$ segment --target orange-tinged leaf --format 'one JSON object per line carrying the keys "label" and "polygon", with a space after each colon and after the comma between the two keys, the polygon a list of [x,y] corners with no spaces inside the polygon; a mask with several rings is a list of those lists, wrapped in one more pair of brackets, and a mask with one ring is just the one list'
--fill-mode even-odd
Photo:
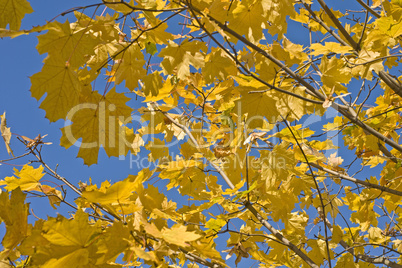
{"label": "orange-tinged leaf", "polygon": [[5,177],[4,181],[0,181],[0,185],[6,185],[4,189],[11,191],[19,187],[21,190],[26,191],[37,190],[39,185],[40,185],[39,181],[45,174],[43,173],[44,167],[40,166],[36,169],[28,165],[24,165],[22,169],[19,171],[15,168],[14,171],[15,177]]}
{"label": "orange-tinged leaf", "polygon": [[34,12],[29,2],[25,0],[7,0],[5,1],[0,1],[0,28],[6,28],[7,24],[10,30],[19,30],[21,25],[21,21],[25,15]]}
{"label": "orange-tinged leaf", "polygon": [[162,238],[168,243],[183,247],[189,246],[188,242],[194,241],[202,237],[194,232],[189,232],[187,231],[187,227],[182,225],[177,224],[173,226],[169,229],[165,228],[162,231]]}
{"label": "orange-tinged leaf", "polygon": [[45,194],[46,194],[49,200],[49,202],[53,209],[57,209],[55,205],[59,206],[61,201],[62,199],[63,201],[63,197],[60,191],[54,188],[47,185],[41,185],[41,186],[37,188]]}

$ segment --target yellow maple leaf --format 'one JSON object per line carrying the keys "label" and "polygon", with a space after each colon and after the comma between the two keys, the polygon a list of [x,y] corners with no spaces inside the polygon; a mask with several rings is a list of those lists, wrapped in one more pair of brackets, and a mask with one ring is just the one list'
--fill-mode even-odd
{"label": "yellow maple leaf", "polygon": [[0,28],[6,28],[7,25],[9,25],[10,30],[19,30],[21,25],[21,21],[25,15],[34,12],[29,2],[25,0],[9,0],[7,1],[0,1]]}
{"label": "yellow maple leaf", "polygon": [[159,90],[159,89],[163,87],[163,81],[162,76],[158,73],[160,72],[156,71],[148,75],[143,78],[143,85],[142,89],[145,95],[147,96],[151,94],[153,96],[158,96]]}
{"label": "yellow maple leaf", "polygon": [[172,77],[168,77],[162,84],[162,86],[163,87],[159,88],[157,95],[155,96],[151,94],[152,95],[147,95],[144,101],[145,102],[155,102],[166,98],[170,96],[172,91],[175,86],[172,81]]}
{"label": "yellow maple leaf", "polygon": [[[99,229],[92,225],[88,224],[88,214],[78,209],[73,219],[70,220],[60,216],[57,218],[52,218],[46,221],[43,225],[43,237],[47,239],[52,245],[59,246],[70,247],[78,249],[87,247],[92,240],[97,238],[95,235],[100,233]],[[70,253],[66,252],[63,254]]]}
{"label": "yellow maple leaf", "polygon": [[198,234],[194,232],[189,232],[187,231],[187,227],[179,224],[177,224],[169,228],[165,228],[161,231],[162,233],[162,238],[168,243],[183,247],[189,246],[188,242],[194,241],[202,237]]}
{"label": "yellow maple leaf", "polygon": [[63,119],[71,109],[79,103],[79,98],[80,92],[84,89],[78,78],[76,73],[62,58],[55,56],[46,59],[45,64],[40,72],[35,74],[31,78],[32,85],[30,90],[33,97],[34,97],[39,101],[45,93],[47,93],[46,97],[41,104],[40,107],[46,111],[46,116],[52,123],[59,119]]}
{"label": "yellow maple leaf", "polygon": [[310,46],[310,50],[315,50],[309,54],[316,56],[323,54],[325,55],[330,53],[345,54],[350,52],[354,49],[348,46],[344,46],[336,42],[325,42],[325,44],[323,45],[319,43],[315,43]]}
{"label": "yellow maple leaf", "polygon": [[[111,4],[106,4],[107,7],[117,12],[119,12],[125,14],[131,13],[133,10],[128,6],[124,3],[123,2],[122,4],[120,0],[107,0],[109,1],[105,1],[105,3],[109,3]],[[127,5],[134,6],[134,1],[132,0],[126,4],[129,4]],[[120,2],[120,5],[119,3]]]}
{"label": "yellow maple leaf", "polygon": [[236,105],[234,109],[239,114],[247,114],[247,125],[251,128],[261,127],[263,123],[263,117],[267,117],[270,122],[272,121],[275,122],[280,113],[277,108],[275,100],[271,96],[266,93],[258,93],[248,94],[247,91],[249,90],[243,90],[244,93],[240,99],[235,102]]}
{"label": "yellow maple leaf", "polygon": [[84,191],[81,196],[85,198],[90,202],[102,204],[122,204],[126,203],[134,191],[139,187],[139,183],[133,183],[131,177],[129,177],[124,180],[115,183],[104,191],[99,190],[94,188],[92,191]]}
{"label": "yellow maple leaf", "polygon": [[97,162],[99,148],[102,146],[109,157],[112,156],[126,155],[131,145],[132,141],[128,139],[125,134],[126,132],[124,127],[120,125],[121,122],[126,123],[130,116],[132,109],[125,104],[129,100],[123,93],[117,93],[113,87],[104,97],[97,92],[90,92],[83,96],[82,104],[78,105],[68,112],[67,119],[73,123],[62,128],[62,132],[61,145],[68,148],[77,142],[80,138],[82,139],[78,156],[84,159],[85,164],[90,165]]}
{"label": "yellow maple leaf", "polygon": [[46,34],[38,36],[38,44],[36,48],[40,54],[47,53],[51,58],[56,56],[69,64],[74,69],[82,66],[93,53],[95,47],[98,43],[95,36],[85,27],[79,27],[66,21],[65,23],[55,22]]}
{"label": "yellow maple leaf", "polygon": [[139,80],[146,76],[146,72],[144,68],[143,68],[145,63],[144,56],[141,51],[139,47],[134,44],[131,45],[117,56],[115,58],[115,63],[112,70],[115,72],[115,82],[117,85],[125,81],[125,86],[132,91],[139,86],[138,85]]}
{"label": "yellow maple leaf", "polygon": [[60,258],[51,258],[42,266],[50,268],[69,267],[76,267],[88,265],[89,261],[89,253],[88,249],[84,248],[83,248],[72,251],[72,252],[65,255]]}
{"label": "yellow maple leaf", "polygon": [[248,1],[234,2],[233,7],[233,11],[231,12],[228,20],[231,28],[238,33],[247,37],[253,42],[258,42],[263,36],[262,30],[266,28],[267,22],[267,7],[262,1],[246,0]]}
{"label": "yellow maple leaf", "polygon": [[[161,25],[151,31],[149,31],[145,32],[145,36],[148,38],[146,39],[156,44],[166,44],[169,42],[168,41],[173,39],[173,35],[165,30],[169,27],[168,26],[167,24],[161,24]],[[156,19],[156,24],[160,23],[160,20]],[[153,26],[155,25],[150,25],[150,27]],[[137,35],[140,33],[136,34]]]}
{"label": "yellow maple leaf", "polygon": [[359,54],[359,57],[352,63],[358,64],[357,66],[353,66],[352,73],[354,75],[360,75],[362,79],[363,78],[370,80],[372,80],[373,76],[372,71],[376,73],[378,73],[384,69],[384,65],[383,67],[382,61],[373,61],[376,59],[380,57],[381,56],[379,52],[377,52],[366,50],[361,50]]}
{"label": "yellow maple leaf", "polygon": [[26,195],[22,193],[20,189],[16,189],[11,192],[11,196],[9,200],[9,193],[4,191],[0,193],[0,219],[5,223],[6,227],[6,232],[2,240],[2,246],[6,249],[13,249],[27,236],[28,232],[28,225],[27,221],[28,215],[28,204],[24,204],[24,202]]}
{"label": "yellow maple leaf", "polygon": [[0,37],[9,37],[13,38],[17,37],[21,35],[27,35],[34,32],[39,32],[47,30],[53,27],[56,27],[57,23],[58,22],[50,22],[44,25],[32,27],[30,30],[10,30],[2,28],[0,28]]}
{"label": "yellow maple leaf", "polygon": [[151,152],[148,156],[149,161],[154,161],[169,157],[169,150],[164,141],[157,138],[154,138],[153,140],[148,143],[145,147],[146,149],[151,151]]}
{"label": "yellow maple leaf", "polygon": [[38,186],[40,185],[39,181],[44,175],[43,171],[44,167],[40,166],[36,169],[28,165],[24,165],[22,169],[19,172],[16,168],[14,171],[15,176],[9,177],[5,177],[4,181],[0,181],[0,185],[6,185],[5,188],[10,191],[20,187],[21,190],[26,191],[34,190],[38,190]]}
{"label": "yellow maple leaf", "polygon": [[163,48],[159,54],[159,57],[163,57],[164,59],[161,64],[161,66],[165,74],[176,74],[179,79],[183,79],[187,78],[190,74],[190,65],[197,69],[198,69],[204,66],[204,55],[199,51],[207,51],[206,43],[195,41],[190,42],[187,40],[183,40],[180,45],[179,45],[171,41],[165,48]]}
{"label": "yellow maple leaf", "polygon": [[207,83],[213,82],[215,78],[222,80],[224,80],[231,75],[235,75],[237,72],[237,68],[234,62],[219,48],[215,48],[211,48],[211,53],[208,53],[205,59],[205,65],[202,69],[202,73],[204,78]]}

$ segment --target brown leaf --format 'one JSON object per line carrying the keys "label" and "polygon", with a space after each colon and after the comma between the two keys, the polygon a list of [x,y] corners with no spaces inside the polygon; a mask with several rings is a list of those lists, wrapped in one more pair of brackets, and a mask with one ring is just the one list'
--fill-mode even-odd
{"label": "brown leaf", "polygon": [[1,134],[4,140],[8,154],[12,155],[14,157],[13,151],[12,150],[10,146],[10,141],[12,134],[9,127],[7,127],[6,122],[6,114],[4,111],[3,115],[0,116],[1,120],[0,127]]}

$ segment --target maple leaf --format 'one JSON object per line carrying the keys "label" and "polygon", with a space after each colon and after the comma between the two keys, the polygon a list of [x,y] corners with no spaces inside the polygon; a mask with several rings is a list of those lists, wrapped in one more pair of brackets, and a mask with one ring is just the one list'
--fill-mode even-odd
{"label": "maple leaf", "polygon": [[90,165],[96,163],[100,146],[104,148],[108,156],[113,156],[126,155],[130,147],[131,142],[125,134],[124,128],[120,126],[120,122],[126,122],[130,116],[132,109],[125,104],[129,100],[124,94],[116,92],[113,87],[104,97],[97,92],[90,92],[83,96],[84,100],[81,105],[77,105],[73,110],[69,111],[67,118],[72,124],[62,128],[62,132],[61,145],[68,148],[77,142],[78,139],[83,139],[77,156],[83,158],[85,164]]}
{"label": "maple leaf", "polygon": [[32,27],[30,30],[11,30],[0,28],[0,37],[9,37],[14,38],[23,35],[27,35],[31,33],[39,32],[44,31],[57,26],[54,25],[57,25],[57,22],[49,22],[44,25],[36,26]]}
{"label": "maple leaf", "polygon": [[79,104],[79,97],[83,87],[79,80],[75,71],[61,58],[57,56],[53,56],[52,58],[47,58],[41,72],[34,74],[31,78],[32,85],[30,90],[33,97],[34,97],[39,101],[45,93],[47,93],[46,97],[41,104],[40,107],[46,111],[46,116],[52,123],[60,119],[65,118],[68,112],[74,107]]}
{"label": "maple leaf", "polygon": [[322,81],[324,85],[331,89],[335,87],[335,92],[339,94],[339,92],[346,93],[344,89],[341,85],[343,83],[347,83],[352,79],[352,75],[348,68],[345,68],[346,65],[344,61],[339,59],[335,57],[328,59],[324,56],[319,67],[322,73]]}
{"label": "maple leaf", "polygon": [[196,240],[200,238],[202,236],[194,232],[191,232],[187,231],[187,227],[179,224],[176,224],[170,228],[166,228],[161,231],[161,237],[168,243],[183,247],[189,246],[190,245],[186,242],[191,242]]}
{"label": "maple leaf", "polygon": [[190,65],[197,69],[198,69],[204,66],[204,56],[200,51],[205,52],[207,49],[205,44],[197,41],[193,42],[189,42],[188,40],[183,40],[180,45],[173,42],[174,41],[169,42],[168,46],[161,50],[158,57],[163,57],[164,59],[161,64],[162,67],[165,74],[175,74],[179,79],[183,79],[187,78],[190,74]]}
{"label": "maple leaf", "polygon": [[[166,24],[162,24],[157,27],[158,28],[151,30],[153,31],[147,31],[145,34],[147,38],[148,42],[151,42],[155,44],[167,44],[169,40],[171,40],[173,39],[173,35],[171,33],[167,32],[168,25]],[[157,19],[156,20],[153,24],[148,26],[151,27],[155,25],[157,25],[161,22]],[[156,50],[156,45],[155,48]]]}
{"label": "maple leaf", "polygon": [[148,156],[148,158],[150,162],[155,161],[159,159],[166,158],[169,156],[169,150],[167,146],[166,147],[165,142],[159,139],[156,138],[151,141],[145,146],[146,149],[151,151],[151,152]]}
{"label": "maple leaf", "polygon": [[115,183],[104,191],[96,190],[88,191],[84,191],[81,196],[85,198],[90,202],[102,204],[112,204],[110,205],[119,204],[123,204],[127,202],[129,198],[132,194],[132,192],[136,191],[138,187],[138,183],[133,183],[131,178],[129,177],[124,180]]}
{"label": "maple leaf", "polygon": [[[118,3],[122,1],[118,0],[108,0],[104,2],[106,2],[106,6],[115,11],[118,12],[125,14],[131,13],[132,11],[132,9],[128,6],[122,3]],[[135,1],[131,0],[127,4],[131,6],[134,6],[134,2]]]}
{"label": "maple leaf", "polygon": [[0,193],[0,219],[5,223],[6,227],[6,232],[2,240],[2,244],[5,249],[12,250],[28,235],[29,227],[27,220],[28,220],[28,213],[29,205],[24,203],[26,195],[18,188],[11,192],[11,196],[9,200],[9,192],[4,192],[6,191]]}
{"label": "maple leaf", "polygon": [[15,176],[11,177],[5,177],[4,181],[0,181],[0,185],[6,185],[4,189],[11,191],[19,187],[21,190],[26,191],[35,190],[39,190],[38,186],[40,185],[39,181],[44,175],[43,171],[45,167],[40,166],[36,169],[28,165],[24,165],[22,169],[19,171],[16,169],[14,169]]}
{"label": "maple leaf", "polygon": [[104,233],[100,239],[100,243],[98,245],[97,250],[97,254],[103,255],[98,260],[99,263],[107,262],[107,261],[115,259],[117,255],[124,251],[129,245],[127,239],[130,235],[129,228],[121,222],[114,222],[113,225],[106,229]]}
{"label": "maple leaf", "polygon": [[151,94],[153,96],[158,96],[159,90],[159,89],[163,87],[163,84],[162,77],[159,73],[158,71],[157,71],[150,74],[143,78],[143,84],[144,82],[143,91],[146,96],[147,96]]}
{"label": "maple leaf", "polygon": [[[166,261],[181,265],[228,266],[217,250],[225,240],[229,248],[227,258],[236,255],[235,265],[246,266],[244,258],[253,258],[264,266],[317,267],[335,263],[337,267],[371,266],[369,254],[378,243],[383,247],[401,249],[396,223],[402,221],[394,209],[400,203],[402,179],[400,136],[400,78],[392,75],[398,68],[398,39],[401,34],[401,4],[397,1],[373,1],[374,10],[359,0],[366,12],[337,11],[330,8],[330,1],[318,1],[266,0],[226,1],[194,0],[190,3],[179,3],[160,0],[148,1],[103,0],[103,9],[76,8],[62,13],[76,16],[74,22],[53,22],[25,30],[13,29],[16,21],[19,25],[24,13],[17,18],[11,13],[3,27],[5,14],[0,8],[0,37],[13,37],[47,31],[39,36],[38,53],[47,54],[42,71],[32,76],[32,96],[43,101],[41,105],[51,123],[63,118],[66,122],[62,130],[61,146],[67,147],[79,146],[78,156],[88,165],[96,163],[100,147],[110,156],[137,154],[144,146],[151,154],[141,154],[141,166],[157,160],[154,170],[142,169],[137,176],[129,176],[121,181],[102,181],[99,185],[80,182],[76,188],[67,179],[49,172],[64,183],[55,187],[43,184],[44,159],[39,160],[43,165],[36,168],[28,165],[0,181],[3,190],[13,190],[9,201],[9,192],[0,194],[0,217],[6,227],[0,262],[37,267],[82,267],[163,266]],[[21,190],[28,191],[34,203],[36,192],[47,196],[52,207],[66,204],[72,207],[69,187],[82,196],[75,199],[76,209],[68,211],[70,219],[64,217],[37,219],[33,227],[27,223],[28,213]],[[351,177],[340,166],[344,160],[334,154],[326,158],[323,151],[337,149],[332,130],[341,131],[345,143],[362,164],[362,170]],[[29,153],[40,158],[46,149],[44,136],[34,137],[19,136]],[[376,265],[396,266],[400,260],[389,258],[391,254],[384,250]],[[341,250],[335,245],[362,245],[353,249],[358,261],[347,253],[335,254]],[[385,222],[378,219],[376,206],[387,209],[394,220]],[[11,133],[2,115],[0,127],[8,149]],[[319,123],[332,117],[330,106],[341,113],[321,131]],[[134,98],[138,127],[131,129],[133,110],[127,103]],[[376,165],[378,173],[365,179],[365,172]],[[110,86],[114,84],[132,91],[124,94]],[[350,217],[338,218],[340,206]],[[365,187],[345,187],[345,180]],[[309,221],[318,227],[305,232]],[[316,43],[310,37],[318,34],[321,40]],[[346,103],[342,97],[350,95],[350,102]],[[305,157],[315,169],[310,170]],[[106,74],[104,81],[95,80]],[[317,196],[317,183],[322,192]],[[6,4],[24,1],[9,0]],[[329,232],[319,232],[324,226]],[[264,243],[268,245],[268,250],[260,246]],[[383,64],[389,68],[385,74]]]}
{"label": "maple leaf", "polygon": [[36,190],[40,191],[46,195],[48,197],[50,205],[51,205],[53,209],[56,209],[56,205],[59,206],[60,206],[60,204],[63,199],[62,193],[54,188],[47,185],[40,185]]}
{"label": "maple leaf", "polygon": [[91,226],[88,222],[88,215],[82,211],[78,211],[75,215],[74,219],[67,219],[61,216],[54,218],[50,219],[43,224],[43,237],[47,239],[53,246],[74,247],[77,251],[81,248],[87,247],[92,240],[96,238],[94,237],[101,232],[94,226]]}
{"label": "maple leaf", "polygon": [[145,63],[144,56],[139,48],[134,44],[130,44],[128,48],[127,48],[117,56],[115,58],[115,62],[112,69],[114,72],[115,76],[114,78],[117,85],[125,81],[125,85],[128,89],[133,90],[138,87],[139,80],[143,78],[147,74],[143,67]]}
{"label": "maple leaf", "polygon": [[[162,87],[161,88],[160,87],[156,96],[154,96],[151,94],[146,95],[144,102],[156,102],[159,100],[165,99],[169,97],[174,89],[175,85],[173,84],[172,77],[170,76],[168,76],[166,80],[162,83]],[[156,91],[154,90],[153,90],[154,92]],[[151,90],[152,92],[152,87]]]}
{"label": "maple leaf", "polygon": [[261,93],[247,94],[247,90],[243,90],[245,94],[243,94],[241,99],[240,99],[235,102],[236,106],[235,106],[234,110],[239,111],[239,114],[247,114],[247,121],[249,128],[254,128],[262,126],[263,122],[262,118],[266,116],[269,120],[276,121],[276,120],[280,113],[277,108],[275,100],[271,98],[269,94],[265,93]]}
{"label": "maple leaf", "polygon": [[34,12],[29,2],[25,0],[10,0],[6,1],[0,1],[0,28],[6,28],[7,25],[9,25],[10,30],[19,30],[21,25],[21,21],[25,15]]}
{"label": "maple leaf", "polygon": [[352,48],[348,46],[344,46],[338,43],[334,42],[325,42],[325,44],[323,45],[319,43],[315,43],[310,46],[310,49],[315,50],[309,54],[316,56],[323,54],[325,55],[330,53],[334,53],[345,54],[351,52]]}
{"label": "maple leaf", "polygon": [[211,48],[211,53],[208,53],[205,59],[205,66],[201,69],[206,82],[208,83],[212,82],[216,78],[222,80],[231,75],[235,75],[237,72],[237,68],[233,61],[227,57],[225,53],[219,48]]}
{"label": "maple leaf", "polygon": [[262,30],[266,27],[267,17],[268,12],[267,7],[263,2],[250,0],[250,1],[235,2],[233,6],[233,10],[230,14],[229,21],[231,28],[237,32],[241,35],[245,35],[253,42],[257,42],[263,37]]}
{"label": "maple leaf", "polygon": [[89,29],[85,27],[84,28],[76,27],[67,21],[64,23],[55,22],[47,33],[38,36],[38,44],[36,48],[40,54],[48,53],[49,58],[56,57],[65,62],[74,69],[79,67],[84,64],[89,57],[93,54],[94,47],[97,45],[96,38],[89,33]]}
{"label": "maple leaf", "polygon": [[372,61],[381,55],[380,54],[380,53],[372,51],[364,50],[360,51],[359,56],[355,61],[354,59],[353,63],[358,64],[358,66],[354,66],[352,70],[352,74],[356,75],[360,75],[363,78],[365,78],[369,80],[372,80],[373,76],[373,70],[376,74],[377,73],[385,68],[384,67],[381,61]]}
{"label": "maple leaf", "polygon": [[329,158],[326,160],[328,160],[328,164],[331,166],[336,167],[340,165],[341,165],[344,160],[340,157],[336,157],[336,152],[332,154],[331,154]]}

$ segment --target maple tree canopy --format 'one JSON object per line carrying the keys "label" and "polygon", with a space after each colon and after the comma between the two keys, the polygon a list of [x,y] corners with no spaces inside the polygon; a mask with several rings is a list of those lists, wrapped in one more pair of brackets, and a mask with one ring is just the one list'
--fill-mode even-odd
{"label": "maple tree canopy", "polygon": [[[98,4],[69,9],[56,19],[29,29],[20,29],[23,18],[34,11],[27,0],[0,0],[0,36],[4,41],[24,35],[36,35],[38,39],[37,51],[46,56],[41,70],[31,76],[30,93],[40,104],[50,122],[65,121],[60,142],[63,147],[79,146],[78,156],[88,166],[97,163],[100,149],[110,157],[140,156],[153,165],[141,167],[126,178],[107,180],[98,185],[89,180],[75,184],[43,159],[41,151],[53,149],[43,133],[35,138],[12,132],[13,122],[6,122],[6,113],[2,114],[0,129],[10,158],[0,160],[0,164],[23,163],[9,176],[0,178],[0,221],[6,227],[0,254],[0,267],[231,267],[402,267],[402,160],[401,129],[402,85],[400,80],[402,29],[402,2],[397,0],[343,1],[339,11],[332,6],[336,1],[314,0],[99,0]],[[31,214],[27,197],[48,198],[50,208],[69,207],[71,214],[40,219]],[[22,142],[26,150],[13,150],[13,143]],[[189,201],[183,204],[173,198],[179,194]],[[134,112],[141,120],[134,122]]]}

